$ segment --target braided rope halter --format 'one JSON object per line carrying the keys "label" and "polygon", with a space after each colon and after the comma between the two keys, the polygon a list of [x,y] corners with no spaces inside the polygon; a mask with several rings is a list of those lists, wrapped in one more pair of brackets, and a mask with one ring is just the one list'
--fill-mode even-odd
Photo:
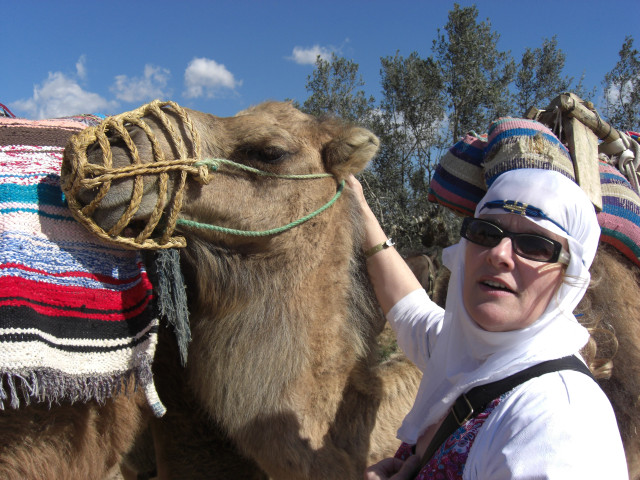
{"label": "braided rope halter", "polygon": [[[213,173],[222,165],[239,169],[254,174],[285,179],[310,179],[332,177],[329,173],[293,175],[284,175],[261,171],[226,159],[201,159],[201,139],[186,111],[173,102],[156,100],[132,111],[109,117],[97,126],[88,128],[72,136],[65,150],[61,176],[61,183],[70,209],[75,218],[95,235],[104,240],[131,249],[162,249],[187,246],[184,236],[172,236],[177,225],[181,224],[189,227],[207,229],[233,235],[254,236],[266,236],[278,234],[295,227],[319,214],[334,204],[341,194],[345,181],[339,182],[335,196],[314,212],[283,226],[263,231],[240,230],[197,222],[179,218],[187,179],[189,175],[202,184],[209,184]],[[92,217],[111,187],[112,181],[133,177],[133,185],[131,201],[115,225],[106,231],[99,226]],[[126,236],[125,230],[140,207],[143,195],[143,178],[146,174],[159,176],[157,202],[144,227],[135,237]],[[156,118],[168,134],[173,149],[178,152],[179,158],[167,160],[153,131],[145,121],[144,116]],[[127,125],[139,127],[145,134],[152,146],[153,162],[143,164],[138,150],[127,129]],[[119,136],[129,151],[132,161],[128,166],[114,168],[109,138]],[[192,147],[190,153],[182,137],[169,120],[165,111],[168,107],[172,109],[191,138]],[[87,148],[97,143],[102,152],[103,165],[88,163]],[[171,203],[165,206],[170,172],[179,172],[179,179]],[[79,193],[88,189],[97,189],[97,193],[91,202],[85,205],[79,200]],[[162,219],[163,226],[160,236],[151,237]]]}

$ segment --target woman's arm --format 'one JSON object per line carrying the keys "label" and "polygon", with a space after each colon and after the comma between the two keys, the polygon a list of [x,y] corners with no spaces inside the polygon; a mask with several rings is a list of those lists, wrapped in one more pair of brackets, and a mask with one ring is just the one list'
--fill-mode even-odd
{"label": "woman's arm", "polygon": [[[422,287],[409,267],[395,248],[387,248],[368,257],[367,266],[377,299],[385,315],[398,301],[411,292]],[[386,241],[387,237],[366,201],[361,184],[354,176],[350,175],[346,180],[347,185],[354,190],[358,199],[362,212],[365,229],[365,235],[362,247],[365,251]]]}

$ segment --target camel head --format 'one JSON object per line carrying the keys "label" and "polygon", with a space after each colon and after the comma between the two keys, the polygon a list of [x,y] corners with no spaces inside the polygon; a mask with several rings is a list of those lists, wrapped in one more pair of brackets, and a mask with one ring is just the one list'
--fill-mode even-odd
{"label": "camel head", "polygon": [[[193,223],[219,226],[226,229],[264,232],[302,217],[322,206],[341,190],[340,182],[349,174],[361,171],[376,153],[379,143],[377,137],[367,130],[332,118],[320,119],[300,112],[289,103],[267,102],[225,118],[182,108],[173,103],[155,101],[136,110],[108,118],[99,126],[90,128],[72,137],[65,150],[62,172],[63,188],[76,217],[102,238],[134,248],[162,248],[185,245],[183,237],[171,237],[177,220],[179,231],[193,231]],[[316,174],[319,178],[298,178]]]}

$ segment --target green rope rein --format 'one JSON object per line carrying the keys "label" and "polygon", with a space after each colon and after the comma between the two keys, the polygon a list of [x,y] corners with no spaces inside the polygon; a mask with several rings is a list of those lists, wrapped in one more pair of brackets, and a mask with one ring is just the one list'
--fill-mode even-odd
{"label": "green rope rein", "polygon": [[[303,217],[280,227],[262,231],[241,230],[235,229],[183,219],[178,219],[176,223],[191,227],[215,231],[232,235],[255,237],[276,235],[293,228],[315,217],[333,205],[341,195],[345,184],[344,179],[338,184],[336,193],[329,201],[318,209]],[[320,178],[333,177],[333,175],[327,173],[309,174],[278,174],[260,170],[225,159],[205,159],[194,164],[196,166],[205,165],[215,172],[221,164],[234,167],[243,170],[259,175],[284,179],[315,179]]]}
{"label": "green rope rein", "polygon": [[313,179],[331,177],[334,175],[328,173],[306,174],[278,174],[264,171],[241,164],[227,159],[215,158],[200,160],[193,165],[198,166],[204,165],[208,167],[213,171],[217,171],[220,165],[225,165],[256,174],[258,175],[284,179]]}

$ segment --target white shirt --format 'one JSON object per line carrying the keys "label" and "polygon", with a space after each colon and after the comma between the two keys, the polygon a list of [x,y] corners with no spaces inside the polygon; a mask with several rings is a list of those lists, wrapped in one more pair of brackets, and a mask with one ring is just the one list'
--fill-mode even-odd
{"label": "white shirt", "polygon": [[[514,389],[494,410],[480,429],[468,457],[463,478],[491,480],[512,479],[628,479],[628,475],[624,451],[611,404],[605,394],[591,378],[579,372],[563,371],[547,374],[530,380]],[[429,299],[424,290],[416,290],[399,301],[387,314],[387,318],[396,333],[399,345],[408,357],[422,370],[426,366],[442,325],[443,310]],[[416,399],[416,404],[425,397],[421,388]]]}

